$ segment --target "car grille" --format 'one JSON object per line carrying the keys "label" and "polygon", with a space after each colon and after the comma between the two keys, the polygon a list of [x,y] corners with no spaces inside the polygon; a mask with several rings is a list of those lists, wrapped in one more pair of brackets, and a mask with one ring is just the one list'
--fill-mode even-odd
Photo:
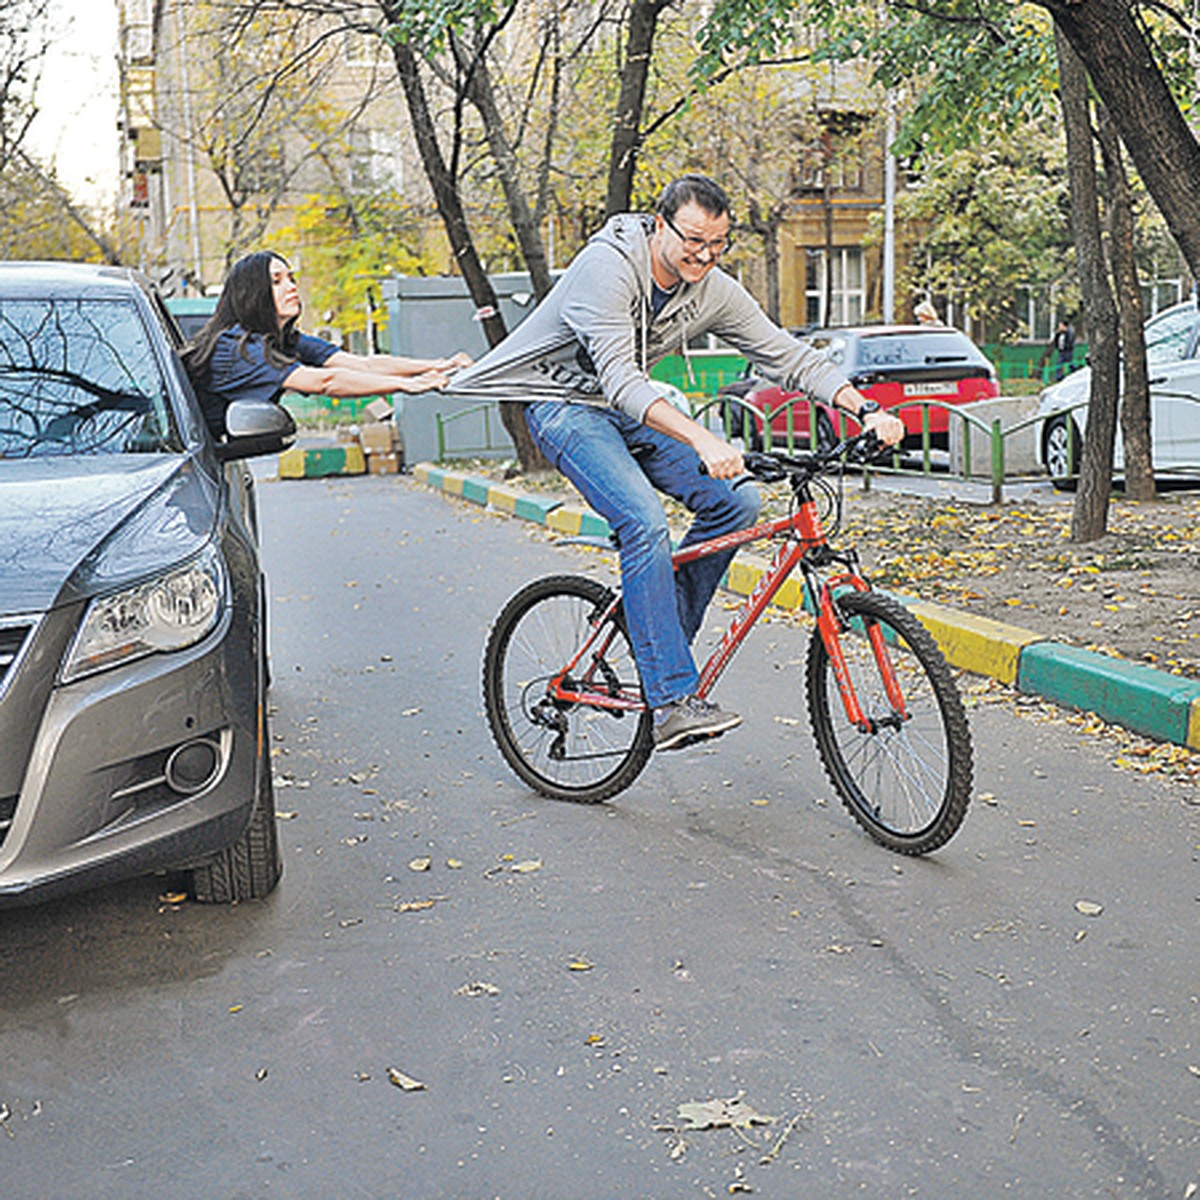
{"label": "car grille", "polygon": [[5,689],[7,679],[19,659],[22,650],[34,625],[25,622],[18,624],[0,625],[0,696]]}

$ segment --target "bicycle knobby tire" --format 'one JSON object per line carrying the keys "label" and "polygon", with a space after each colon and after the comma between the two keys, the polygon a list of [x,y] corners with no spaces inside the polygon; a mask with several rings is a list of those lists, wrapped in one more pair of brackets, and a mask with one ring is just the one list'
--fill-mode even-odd
{"label": "bicycle knobby tire", "polygon": [[[534,581],[513,595],[494,622],[486,643],[482,678],[486,718],[500,753],[519,778],[536,791],[551,798],[583,803],[599,803],[628,788],[642,771],[652,751],[652,712],[644,706],[620,711],[596,705],[564,702],[549,696],[548,684],[574,657],[612,601],[613,591],[584,576],[556,575]],[[622,611],[619,605],[579,665],[593,688],[641,700],[641,686]]]}
{"label": "bicycle knobby tire", "polygon": [[[960,695],[944,656],[924,626],[902,605],[875,592],[845,592],[833,601],[850,628],[840,639],[850,678],[868,721],[865,730],[848,721],[826,647],[818,629],[813,635],[807,661],[806,688],[810,719],[823,766],[844,805],[859,824],[878,842],[902,854],[921,855],[944,845],[960,827],[969,805],[973,771],[970,731]],[[904,697],[905,715],[899,715],[885,692],[882,676],[864,630],[872,622],[880,627]]]}

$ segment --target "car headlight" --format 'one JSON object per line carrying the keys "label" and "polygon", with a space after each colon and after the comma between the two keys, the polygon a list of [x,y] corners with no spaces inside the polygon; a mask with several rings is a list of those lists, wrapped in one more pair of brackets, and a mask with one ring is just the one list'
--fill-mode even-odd
{"label": "car headlight", "polygon": [[211,546],[195,558],[153,580],[91,602],[66,661],[62,677],[64,682],[153,653],[176,651],[200,641],[218,624],[227,590],[223,559],[215,546]]}

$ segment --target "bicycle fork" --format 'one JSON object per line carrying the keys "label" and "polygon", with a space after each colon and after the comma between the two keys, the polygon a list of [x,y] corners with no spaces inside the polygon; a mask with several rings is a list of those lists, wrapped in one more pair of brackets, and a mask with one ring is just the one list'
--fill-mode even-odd
{"label": "bicycle fork", "polygon": [[850,623],[840,615],[832,592],[839,586],[848,586],[859,592],[870,592],[870,586],[856,574],[844,574],[822,581],[813,572],[805,572],[808,589],[816,607],[818,629],[828,655],[848,721],[861,732],[873,735],[886,726],[898,730],[909,718],[904,696],[882,630],[877,620],[863,621],[864,630],[891,709],[890,715],[881,718],[868,715],[863,709],[848,668],[842,646],[841,634],[850,629]]}

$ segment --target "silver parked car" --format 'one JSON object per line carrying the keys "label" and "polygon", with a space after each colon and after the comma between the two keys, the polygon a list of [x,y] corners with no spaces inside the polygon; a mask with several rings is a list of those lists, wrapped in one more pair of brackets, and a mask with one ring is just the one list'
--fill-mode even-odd
{"label": "silver parked car", "polygon": [[[1150,386],[1152,458],[1156,475],[1200,475],[1200,312],[1191,300],[1163,310],[1145,323],[1145,335]],[[1042,391],[1039,412],[1043,417],[1041,447],[1043,464],[1052,479],[1063,482],[1077,475],[1091,381],[1091,368],[1084,366]],[[1113,465],[1118,472],[1123,468],[1123,447],[1118,426]]]}
{"label": "silver parked car", "polygon": [[279,449],[295,436],[291,418],[277,405],[241,402],[229,410],[230,441],[214,446],[179,358],[180,331],[149,282],[127,269],[76,264],[0,263],[0,903],[26,901],[162,869],[181,869],[197,900],[229,901],[266,895],[280,876],[266,714],[265,590],[258,557],[252,480],[238,458]]}

